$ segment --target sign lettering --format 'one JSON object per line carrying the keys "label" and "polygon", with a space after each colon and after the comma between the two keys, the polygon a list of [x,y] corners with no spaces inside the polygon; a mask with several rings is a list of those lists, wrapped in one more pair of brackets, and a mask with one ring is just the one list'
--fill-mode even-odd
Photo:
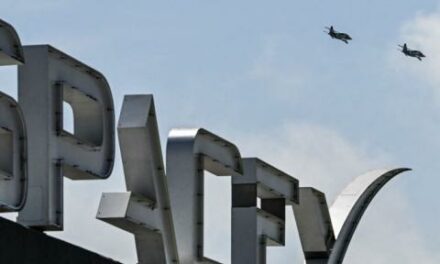
{"label": "sign lettering", "polygon": [[[205,255],[204,248],[204,217],[204,172],[231,177],[232,187],[232,263],[266,263],[266,247],[285,245],[286,206],[291,207],[295,217],[306,263],[341,263],[357,225],[371,200],[388,181],[408,169],[404,168],[374,171],[356,178],[338,197],[330,209],[323,193],[311,187],[300,187],[297,179],[259,159],[242,157],[237,146],[205,129],[173,129],[168,136],[164,165],[159,136],[157,119],[152,95],[126,95],[117,127],[127,191],[119,193],[103,193],[96,218],[134,234],[139,263],[219,263]],[[18,104],[12,97],[0,92],[0,212],[19,212],[18,222],[38,230],[63,230],[63,176],[75,180],[106,179],[112,172],[115,153],[115,117],[112,94],[104,75],[50,45],[22,46],[14,28],[0,19],[0,65],[18,65]],[[73,110],[75,130],[71,134],[63,126],[63,103],[69,104]]]}

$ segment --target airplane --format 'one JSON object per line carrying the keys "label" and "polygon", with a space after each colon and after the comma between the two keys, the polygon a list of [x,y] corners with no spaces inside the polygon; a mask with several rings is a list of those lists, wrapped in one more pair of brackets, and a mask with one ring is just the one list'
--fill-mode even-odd
{"label": "airplane", "polygon": [[414,57],[421,61],[423,60],[421,59],[425,57],[425,56],[421,51],[408,49],[406,43],[403,44],[405,45],[397,45],[402,48],[401,52],[405,54],[407,56]]}
{"label": "airplane", "polygon": [[347,33],[343,33],[335,31],[333,27],[334,26],[329,26],[331,27],[324,27],[330,31],[326,32],[328,31],[323,31],[326,33],[331,36],[331,38],[340,40],[348,44],[348,41],[353,39]]}

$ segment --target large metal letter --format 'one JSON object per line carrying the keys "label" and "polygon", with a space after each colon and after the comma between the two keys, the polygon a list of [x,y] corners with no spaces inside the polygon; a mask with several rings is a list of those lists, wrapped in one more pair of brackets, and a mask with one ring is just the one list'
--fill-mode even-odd
{"label": "large metal letter", "polygon": [[[18,221],[25,225],[44,230],[63,230],[63,175],[74,180],[95,179],[106,179],[112,171],[114,159],[114,115],[113,102],[110,88],[104,76],[95,70],[58,50],[46,44],[38,46],[24,46],[24,52],[26,64],[19,67],[19,102],[23,110],[27,129],[33,132],[28,135],[29,152],[29,189],[28,202],[19,215]],[[63,102],[70,104],[73,110],[74,118],[74,133],[70,133],[63,128]]]}
{"label": "large metal letter", "polygon": [[[338,197],[330,210],[331,220],[329,215],[329,211],[323,194],[308,188],[300,188],[300,198],[301,204],[294,207],[295,215],[301,241],[307,264],[337,264],[342,263],[347,249],[352,237],[361,218],[371,201],[384,185],[391,179],[401,173],[410,169],[405,168],[399,168],[390,170],[379,170],[370,172],[360,176],[350,183]],[[333,232],[331,221],[334,221],[334,226],[335,232]],[[314,211],[313,208],[320,208]]]}
{"label": "large metal letter", "polygon": [[204,222],[203,206],[204,202],[204,169],[218,176],[224,176],[228,175],[237,176],[242,174],[242,166],[241,157],[239,152],[235,145],[203,129],[174,129],[170,132],[167,147],[166,163],[172,209],[174,219],[177,245],[179,256],[179,260],[182,264],[205,263],[218,263],[204,256],[203,242]]}
{"label": "large metal letter", "polygon": [[[286,204],[291,205],[298,202],[298,180],[264,162],[256,158],[243,158],[244,173],[242,177],[232,177],[232,264],[238,264],[245,263],[266,264],[266,246],[277,246],[284,245],[285,241],[285,208]],[[257,198],[261,198],[261,209],[257,207]]]}
{"label": "large metal letter", "polygon": [[178,261],[169,197],[162,156],[153,98],[151,95],[125,95],[118,126],[118,133],[126,183],[127,193],[103,193],[98,212],[97,218],[134,234],[139,264],[146,264],[177,263]]}
{"label": "large metal letter", "polygon": [[[4,93],[0,92],[0,212],[12,212],[20,210],[25,204],[27,192],[27,154],[26,133],[23,115],[19,106],[15,100]],[[18,65],[24,63],[22,47],[19,38],[13,27],[4,21],[0,19],[0,65]]]}
{"label": "large metal letter", "polygon": [[302,247],[307,264],[326,264],[335,240],[333,229],[325,194],[313,188],[307,187],[301,187],[299,190],[299,195],[300,203],[293,206],[294,213]]}

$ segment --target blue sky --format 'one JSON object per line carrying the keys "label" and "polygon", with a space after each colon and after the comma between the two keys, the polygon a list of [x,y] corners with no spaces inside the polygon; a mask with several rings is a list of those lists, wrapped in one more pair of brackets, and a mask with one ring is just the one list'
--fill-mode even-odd
{"label": "blue sky", "polygon": [[[51,44],[101,71],[107,78],[112,88],[116,108],[120,108],[124,94],[154,93],[163,147],[168,131],[174,127],[204,127],[234,142],[246,156],[258,156],[299,178],[301,185],[312,185],[327,193],[329,203],[349,180],[368,170],[388,166],[407,166],[415,169],[390,183],[365,215],[347,255],[346,263],[439,263],[440,257],[436,245],[440,245],[440,205],[437,198],[440,142],[438,135],[440,128],[440,1],[335,1],[176,1],[73,1],[63,0],[37,1],[3,0],[0,17],[13,25],[19,34],[23,44]],[[94,219],[101,191],[124,191],[122,170],[119,160],[112,177],[104,182],[72,182],[66,179],[66,230],[55,235],[123,261],[134,263],[133,241],[130,236]],[[269,263],[290,263],[301,260],[295,228],[291,228],[286,248],[269,251]],[[229,256],[227,226],[216,227],[209,239],[210,254],[226,263]],[[228,202],[215,197],[228,190],[228,182],[209,178],[207,187],[213,194],[208,200],[208,210],[217,213],[209,205],[221,203],[221,213],[228,213]],[[15,67],[4,67],[0,71],[1,90],[16,96]],[[348,45],[331,39],[321,31],[330,24],[352,35],[353,41]],[[395,49],[403,42],[424,52],[428,58],[422,62],[404,56]],[[101,237],[112,238],[105,242],[95,236],[87,235],[87,230],[97,230]],[[85,207],[82,201],[90,201]]]}

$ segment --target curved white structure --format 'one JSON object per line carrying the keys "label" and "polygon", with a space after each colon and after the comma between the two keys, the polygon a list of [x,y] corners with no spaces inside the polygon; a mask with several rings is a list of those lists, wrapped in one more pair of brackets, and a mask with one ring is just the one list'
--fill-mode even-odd
{"label": "curved white structure", "polygon": [[398,169],[384,170],[378,170],[369,172],[358,177],[347,186],[339,195],[330,209],[330,213],[336,238],[328,263],[330,264],[337,263],[342,263],[344,257],[349,244],[358,225],[362,216],[375,196],[387,182],[401,173],[411,169],[406,168],[396,168]]}
{"label": "curved white structure", "polygon": [[394,169],[388,169],[371,171],[356,178],[342,191],[329,211],[324,194],[312,188],[300,188],[300,205],[294,205],[295,216],[306,261],[307,264],[331,264],[342,263],[347,249],[360,220],[370,203],[383,186],[393,178],[403,172],[411,170],[407,168],[398,168]]}

